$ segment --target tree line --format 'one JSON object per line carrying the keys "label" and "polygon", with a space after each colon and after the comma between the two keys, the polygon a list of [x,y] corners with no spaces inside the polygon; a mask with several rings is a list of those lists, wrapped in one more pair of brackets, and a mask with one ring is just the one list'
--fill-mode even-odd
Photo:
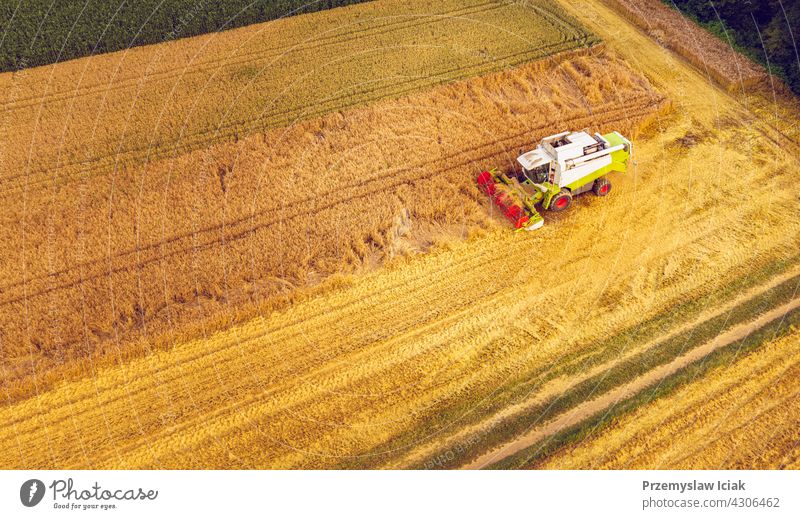
{"label": "tree line", "polygon": [[791,0],[664,0],[669,4],[700,23],[712,32],[733,44],[736,49],[768,67],[769,71],[784,79],[794,92],[800,94],[800,49],[800,1]]}

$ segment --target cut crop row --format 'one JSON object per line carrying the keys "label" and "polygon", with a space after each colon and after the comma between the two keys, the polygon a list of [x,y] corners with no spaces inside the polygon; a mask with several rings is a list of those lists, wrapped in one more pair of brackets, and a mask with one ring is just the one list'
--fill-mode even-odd
{"label": "cut crop row", "polygon": [[86,181],[97,174],[118,174],[122,166],[173,156],[217,142],[231,142],[255,133],[387,97],[398,97],[439,84],[491,72],[597,41],[570,19],[553,15],[550,0],[539,0],[529,5],[481,0],[408,1],[390,0],[353,6],[346,10],[315,13],[217,34],[162,44],[13,74],[0,74],[0,126],[4,134],[3,160],[0,164],[0,197],[14,197],[76,181]]}
{"label": "cut crop row", "polygon": [[[18,360],[5,362],[13,380],[32,373],[31,361],[37,370],[119,346],[136,337],[150,337],[203,317],[285,293],[287,287],[312,284],[333,273],[342,272],[407,251],[424,250],[430,237],[449,227],[483,227],[486,214],[473,180],[480,168],[511,164],[516,152],[563,125],[632,131],[661,108],[663,100],[616,58],[601,51],[527,65],[520,68],[300,124],[126,171],[118,177],[97,177],[90,188],[75,183],[62,189],[46,206],[31,208],[17,217],[26,230],[26,247],[6,250],[8,270],[1,287],[0,316],[6,342]],[[19,238],[19,225],[4,226],[1,239],[10,243]],[[548,92],[560,92],[555,103]]]}

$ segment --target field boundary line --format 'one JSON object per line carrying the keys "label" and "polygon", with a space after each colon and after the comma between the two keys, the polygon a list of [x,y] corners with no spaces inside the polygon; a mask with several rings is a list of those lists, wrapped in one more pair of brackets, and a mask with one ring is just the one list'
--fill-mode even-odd
{"label": "field boundary line", "polygon": [[547,381],[536,394],[501,410],[466,428],[458,431],[435,445],[426,446],[426,453],[419,453],[399,461],[399,466],[407,467],[423,460],[425,456],[453,444],[457,444],[461,440],[504,420],[525,412],[546,400],[575,387],[579,384],[655,346],[660,343],[671,339],[731,310],[743,302],[754,298],[795,277],[800,276],[800,264],[776,276],[770,278],[768,282],[750,288],[735,298],[718,307],[712,312],[703,314],[692,320],[680,324],[663,335],[648,341],[642,346],[628,351],[614,359],[592,367],[587,371],[567,380],[570,384],[563,386],[564,376]]}
{"label": "field boundary line", "polygon": [[752,332],[782,317],[786,314],[800,307],[800,297],[773,309],[752,320],[735,326],[723,332],[713,339],[666,364],[656,368],[628,383],[567,411],[545,424],[534,429],[497,449],[491,451],[462,467],[466,469],[481,469],[519,452],[545,438],[577,424],[605,409],[641,391],[687,366],[705,357],[718,349],[729,345],[748,336]]}

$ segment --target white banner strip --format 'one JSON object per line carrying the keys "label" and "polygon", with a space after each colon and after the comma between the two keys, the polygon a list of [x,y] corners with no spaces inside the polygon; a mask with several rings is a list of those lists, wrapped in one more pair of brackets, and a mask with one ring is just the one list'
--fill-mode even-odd
{"label": "white banner strip", "polygon": [[800,473],[792,471],[384,471],[5,471],[1,472],[0,517],[141,517],[206,517],[224,513],[229,517],[343,517],[350,518],[485,517],[682,517],[733,518],[739,517],[800,518]]}

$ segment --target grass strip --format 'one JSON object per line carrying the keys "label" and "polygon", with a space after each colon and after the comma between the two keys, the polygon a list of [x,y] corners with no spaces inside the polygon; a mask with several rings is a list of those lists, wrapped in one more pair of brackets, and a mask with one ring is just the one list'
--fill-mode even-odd
{"label": "grass strip", "polygon": [[667,397],[682,387],[695,381],[716,368],[734,363],[741,357],[776,339],[783,337],[800,324],[800,309],[795,309],[780,319],[774,320],[750,334],[745,338],[718,349],[702,359],[642,390],[629,398],[614,405],[592,416],[586,420],[562,431],[492,465],[488,468],[498,469],[533,468],[545,458],[566,445],[585,440],[589,435],[596,434],[613,425],[618,418],[658,399]]}
{"label": "grass strip", "polygon": [[[485,452],[525,433],[533,423],[544,423],[576,405],[628,382],[704,343],[736,325],[753,319],[762,313],[785,303],[795,297],[797,285],[800,281],[800,276],[796,276],[738,305],[729,311],[656,344],[651,348],[612,368],[575,386],[563,394],[525,412],[495,424],[491,429],[476,434],[480,441],[467,440],[439,452],[414,468],[455,468]],[[711,296],[687,302],[683,308],[670,310],[662,313],[642,325],[656,336],[669,321],[678,322],[677,316],[685,316],[693,308],[697,311],[705,307],[709,299],[719,299]],[[620,354],[619,346],[624,345],[626,340],[635,340],[630,329],[604,342],[607,349],[598,351],[594,358],[602,361]],[[570,367],[555,369],[546,375],[538,386],[556,376],[569,373]],[[520,384],[510,389],[515,394],[529,394],[536,389]],[[573,363],[572,369],[581,368]],[[764,272],[769,272],[773,267],[768,267]],[[642,336],[638,341],[648,340]]]}

